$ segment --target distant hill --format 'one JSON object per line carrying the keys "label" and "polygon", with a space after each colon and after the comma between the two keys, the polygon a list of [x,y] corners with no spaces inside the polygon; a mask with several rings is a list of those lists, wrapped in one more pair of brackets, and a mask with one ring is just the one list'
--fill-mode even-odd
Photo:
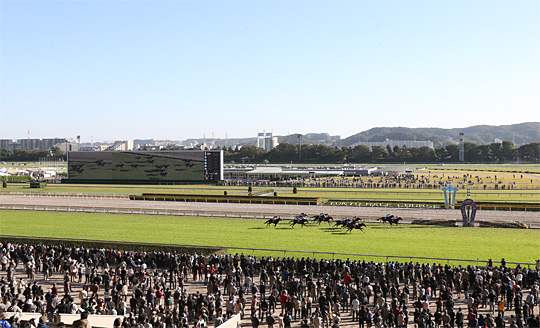
{"label": "distant hill", "polygon": [[440,148],[451,142],[459,140],[459,132],[464,133],[465,141],[481,144],[488,144],[494,142],[495,138],[502,140],[513,140],[517,144],[523,144],[538,141],[540,141],[540,122],[529,122],[519,124],[495,126],[485,125],[479,125],[462,128],[443,129],[441,128],[416,128],[394,127],[379,127],[370,129],[340,140],[340,145],[345,146],[350,146],[361,141],[384,141],[385,139],[398,140],[413,140],[424,141],[428,140],[434,142],[435,148]]}
{"label": "distant hill", "polygon": [[[326,144],[332,146],[350,146],[360,141],[384,141],[385,139],[396,140],[403,140],[432,141],[436,149],[444,146],[459,139],[459,133],[463,131],[466,141],[481,144],[488,144],[494,142],[496,138],[503,140],[514,140],[517,145],[538,141],[540,141],[540,122],[530,122],[517,124],[496,126],[484,125],[479,125],[462,128],[442,129],[444,128],[417,128],[395,127],[376,127],[339,140],[332,139],[326,132],[310,133],[303,135],[301,140],[302,144]],[[215,146],[226,147],[240,145],[257,145],[256,137],[244,138],[214,139]],[[190,146],[203,143],[212,144],[212,138],[193,138],[181,141],[184,146]],[[278,136],[278,143],[288,143],[299,144],[298,134],[291,134],[283,136]]]}

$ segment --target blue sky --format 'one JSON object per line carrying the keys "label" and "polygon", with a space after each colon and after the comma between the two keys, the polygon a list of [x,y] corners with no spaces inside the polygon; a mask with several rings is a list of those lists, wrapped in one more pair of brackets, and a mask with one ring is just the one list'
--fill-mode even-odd
{"label": "blue sky", "polygon": [[138,138],[181,139],[214,135],[218,138],[249,137],[265,129],[280,135],[291,133],[326,132],[344,137],[378,126],[432,127],[454,128],[479,124],[500,125],[540,120],[540,1],[459,1],[170,1],[2,1],[0,5],[0,138],[26,138],[28,129],[32,138],[81,136],[81,142]]}

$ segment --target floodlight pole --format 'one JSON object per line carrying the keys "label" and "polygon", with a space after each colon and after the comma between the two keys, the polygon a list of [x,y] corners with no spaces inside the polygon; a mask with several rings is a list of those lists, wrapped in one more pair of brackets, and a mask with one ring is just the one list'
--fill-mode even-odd
{"label": "floodlight pole", "polygon": [[302,144],[302,134],[298,134],[297,136],[299,140],[299,162],[301,162],[301,158]]}
{"label": "floodlight pole", "polygon": [[465,152],[464,147],[464,133],[460,132],[462,133],[459,133],[460,138],[459,141],[459,160],[460,162],[464,162],[464,156]]}

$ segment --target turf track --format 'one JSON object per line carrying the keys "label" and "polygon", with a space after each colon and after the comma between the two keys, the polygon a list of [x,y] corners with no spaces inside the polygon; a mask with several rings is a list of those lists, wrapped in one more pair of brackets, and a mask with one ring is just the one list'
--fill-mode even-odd
{"label": "turf track", "polygon": [[[275,228],[266,228],[262,220],[253,219],[181,217],[105,214],[43,212],[33,211],[1,211],[2,235],[17,235],[145,242],[216,246],[293,250],[401,256],[473,259],[486,260],[490,258],[497,260],[504,257],[509,261],[531,263],[540,258],[540,230],[532,229],[525,230],[485,228],[452,228],[403,225],[396,227],[379,224],[369,224],[366,233],[355,231],[349,233],[324,223],[320,225],[312,224],[308,228],[291,227],[286,223],[281,223]],[[284,256],[282,252],[256,252],[262,255]],[[306,256],[306,254],[295,254],[289,251],[287,256]]]}

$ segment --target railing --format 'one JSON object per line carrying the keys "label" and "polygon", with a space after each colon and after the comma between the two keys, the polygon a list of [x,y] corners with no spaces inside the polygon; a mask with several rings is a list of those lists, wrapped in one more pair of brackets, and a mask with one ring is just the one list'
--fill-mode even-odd
{"label": "railing", "polygon": [[101,213],[122,214],[164,215],[177,216],[189,216],[212,217],[252,218],[257,219],[266,219],[274,217],[276,215],[293,217],[298,214],[286,213],[275,213],[251,212],[229,211],[186,210],[162,209],[125,208],[111,207],[95,207],[73,206],[30,205],[10,204],[0,204],[0,209],[9,210],[25,210],[48,211],[71,212]]}
{"label": "railing", "polygon": [[[236,192],[239,194],[247,194],[247,186],[227,187],[226,189],[211,187],[203,188],[205,187],[192,187],[186,188],[181,185],[168,186],[162,185],[101,185],[103,184],[95,185],[86,184],[84,185],[78,185],[63,184],[59,185],[48,185],[48,188],[53,190],[57,188],[66,189],[117,189],[140,190],[156,190],[179,191],[195,191],[206,192],[214,190],[232,192]],[[270,187],[257,186],[253,186],[253,191],[267,189]],[[22,183],[15,185],[18,187],[29,187],[30,183]],[[9,193],[9,191],[0,191],[0,193]],[[8,189],[12,187],[14,185],[9,185]],[[292,188],[288,188],[290,191],[292,194]]]}
{"label": "railing", "polygon": [[62,197],[85,198],[96,198],[100,199],[115,198],[120,198],[129,199],[130,194],[126,193],[103,193],[81,192],[33,192],[11,191],[6,192],[2,191],[0,195],[16,196],[33,197]]}
{"label": "railing", "polygon": [[[342,194],[347,196],[360,195],[365,199],[373,198],[373,200],[380,200],[380,196],[413,196],[413,198],[401,198],[397,199],[391,198],[395,201],[414,201],[421,195],[425,200],[426,196],[436,197],[432,200],[443,200],[443,194],[440,190],[423,192],[417,191],[393,191],[389,190],[385,191],[364,190],[360,189],[350,190],[319,190],[315,193],[329,195],[338,195]],[[86,192],[68,192],[46,191],[0,191],[0,195],[18,195],[41,196],[59,197],[63,196],[68,197],[91,197],[91,196],[104,198],[108,197],[113,198],[128,196],[131,194],[141,194],[136,192],[128,193],[108,193]],[[498,198],[505,197],[536,197],[540,197],[540,193],[528,192],[497,192],[493,193],[483,192],[474,192],[474,196],[478,196]],[[162,188],[132,188],[130,189],[152,189],[156,190],[163,189],[191,192],[198,191],[204,192],[213,191],[216,195],[221,193],[222,190],[197,188],[182,189]],[[253,189],[253,194],[264,192],[268,190],[276,191],[279,194],[293,194],[291,188],[270,188],[258,187]],[[227,193],[234,195],[247,195],[247,189],[226,189]],[[314,193],[310,190],[298,190],[297,194]],[[531,200],[522,200],[518,199],[512,202],[531,202]],[[460,194],[465,194],[464,190],[457,193]]]}
{"label": "railing", "polygon": [[400,190],[428,190],[439,191],[447,183],[451,183],[456,185],[462,190],[466,188],[482,191],[483,190],[501,191],[520,190],[540,190],[540,187],[536,184],[523,183],[515,184],[510,184],[486,183],[486,189],[483,184],[479,184],[469,185],[460,181],[445,181],[440,184],[431,184],[407,183],[402,182],[400,187],[393,187],[392,185],[400,183],[390,182],[387,184],[375,181],[371,182],[347,182],[342,180],[333,182],[331,181],[301,181],[297,180],[287,181],[253,181],[249,180],[239,181],[232,181],[226,178],[225,183],[220,185],[240,187],[245,187],[249,186],[270,188],[283,187],[291,188],[295,186],[299,188],[320,188],[355,189]]}
{"label": "railing", "polygon": [[[425,260],[432,261],[447,262],[447,264],[459,262],[472,263],[476,263],[476,267],[481,263],[487,263],[487,260],[483,260],[478,258],[474,259],[464,259],[446,258],[424,257],[405,256],[393,255],[379,255],[367,254],[349,253],[331,252],[309,251],[288,250],[270,249],[247,248],[237,247],[219,247],[229,250],[245,250],[252,251],[253,256],[256,251],[283,253],[283,258],[287,257],[287,254],[310,254],[314,259],[316,254],[332,255],[332,260],[337,256],[343,256],[361,258],[374,258],[385,259],[385,262],[389,262],[390,259],[397,259],[413,261],[413,260]],[[521,262],[508,262],[507,260],[506,264],[513,265],[518,265],[530,267],[536,265],[535,263]],[[493,261],[493,263],[502,263],[499,261]]]}
{"label": "railing", "polygon": [[[62,206],[40,205],[0,204],[0,209],[7,210],[22,210],[45,211],[71,212],[94,213],[123,214],[157,215],[178,216],[214,217],[235,218],[242,218],[265,219],[272,218],[277,215],[286,220],[291,220],[299,213],[281,212],[273,212],[269,213],[259,212],[223,211],[193,210],[157,209],[106,207]],[[366,223],[378,223],[379,216],[356,216]],[[529,228],[536,229],[540,229],[540,222],[526,221],[518,221],[524,224]],[[402,222],[409,224],[419,218],[406,217],[402,217]],[[351,218],[351,215],[332,215],[335,221],[347,217]],[[321,213],[305,213],[311,216],[317,215]],[[435,220],[444,220],[439,218],[431,218]]]}
{"label": "railing", "polygon": [[[410,208],[441,209],[446,207],[442,202],[438,203],[428,201],[424,203],[412,200],[396,199],[390,201],[373,199],[374,200],[366,200],[368,199],[358,200],[353,199],[347,200],[342,200],[330,199],[321,205],[336,206],[361,207],[375,207],[398,208]],[[540,206],[538,203],[526,202],[517,203],[513,202],[489,202],[483,203],[480,201],[476,204],[477,210],[508,211],[540,211]],[[459,210],[460,207],[460,203],[450,206]]]}
{"label": "railing", "polygon": [[[123,321],[124,315],[89,315],[88,317],[92,323],[92,327],[96,328],[103,327],[112,327],[115,319],[120,317]],[[56,314],[55,316],[56,322],[47,322],[47,327],[57,327],[59,322],[63,322],[68,325],[72,325],[74,321],[80,318],[80,314]],[[37,323],[39,317],[43,315],[39,312],[19,312],[19,320],[24,321],[28,321],[33,318]],[[9,318],[16,314],[15,312],[5,312],[6,318]]]}
{"label": "railing", "polygon": [[237,328],[241,327],[241,315],[242,314],[238,313],[217,327],[215,328]]}
{"label": "railing", "polygon": [[[87,192],[76,192],[36,191],[0,191],[0,195],[15,196],[60,197],[75,197],[92,198],[90,197],[99,198],[129,198],[129,195],[141,195],[141,193],[134,192],[130,193],[109,193]],[[247,189],[243,190],[232,190],[234,191],[227,190],[228,195],[248,195]],[[196,191],[206,192],[211,191],[216,191],[211,189],[176,189],[173,191],[185,191],[189,192]],[[221,195],[223,194],[221,190],[212,194],[208,194],[209,196],[214,195]],[[292,194],[293,192],[279,191],[280,194],[284,193],[288,193]],[[259,189],[253,188],[254,193]],[[265,190],[268,188],[261,188],[261,190]]]}
{"label": "railing", "polygon": [[[249,251],[253,257],[257,253],[276,253],[283,254],[284,259],[289,254],[310,254],[314,259],[318,255],[331,255],[334,260],[336,256],[345,257],[383,259],[388,262],[392,259],[414,261],[412,260],[435,261],[451,263],[463,262],[464,263],[476,263],[477,267],[481,263],[487,263],[487,259],[482,259],[478,258],[474,259],[440,258],[432,257],[418,257],[412,256],[390,255],[351,253],[313,251],[291,250],[264,248],[238,247],[230,246],[189,245],[179,244],[162,244],[152,243],[130,242],[123,242],[123,243],[135,245],[142,247],[146,245],[168,247],[172,246],[177,247],[209,249],[220,249],[244,251]],[[22,236],[0,235],[0,239],[7,239],[11,238],[18,239],[22,239],[26,238],[46,242],[50,241],[55,242],[64,242],[99,243],[117,243],[117,241],[98,240],[86,239],[57,238]],[[517,262],[507,261],[506,264],[511,265],[531,266],[535,267],[536,263],[524,262]],[[499,261],[493,261],[493,263],[502,263]],[[325,258],[326,257],[322,257],[318,260]]]}
{"label": "railing", "polygon": [[[432,189],[428,191],[411,191],[404,189],[385,189],[385,191],[375,190],[364,190],[360,189],[350,190],[322,190],[317,189],[316,193],[324,194],[367,195],[372,195],[375,199],[380,199],[380,195],[391,196],[389,195],[402,196],[416,196],[416,197],[408,200],[413,200],[419,196],[423,197],[430,196],[440,200],[444,199],[443,192],[439,189]],[[479,196],[496,198],[507,197],[540,197],[540,192],[510,192],[506,191],[502,192],[477,192],[473,192],[473,196]],[[297,193],[313,193],[313,191],[300,189]],[[466,190],[462,189],[456,193],[459,195],[466,195]]]}

